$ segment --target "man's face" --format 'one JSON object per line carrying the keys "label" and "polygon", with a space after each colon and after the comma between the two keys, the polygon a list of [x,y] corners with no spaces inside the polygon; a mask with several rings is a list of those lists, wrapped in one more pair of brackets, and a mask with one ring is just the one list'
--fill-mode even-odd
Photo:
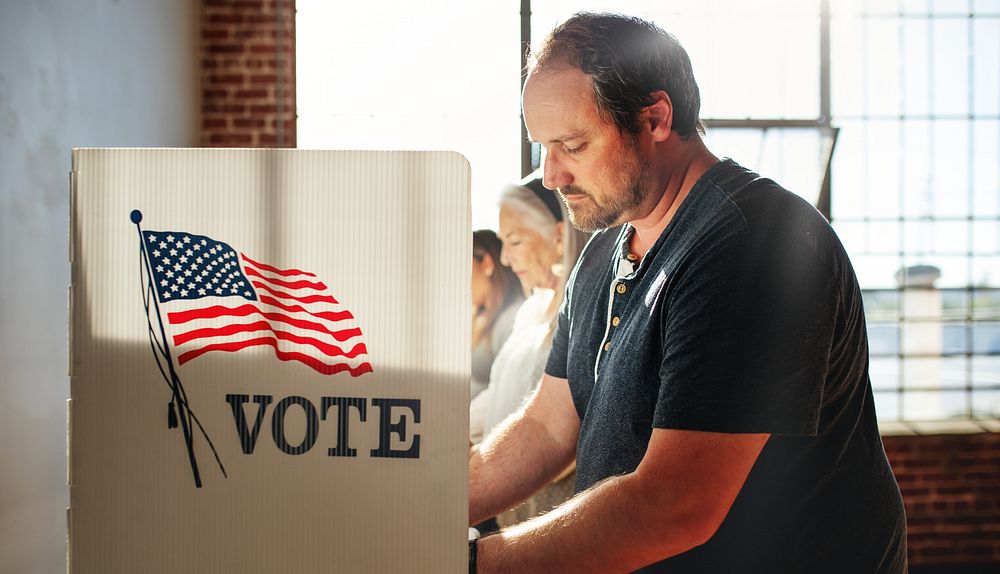
{"label": "man's face", "polygon": [[546,150],[543,183],[549,189],[557,190],[568,209],[572,223],[581,230],[588,231],[609,227],[642,217],[641,204],[650,191],[648,161],[641,156],[636,137],[621,131],[612,122],[601,117],[598,111],[590,78],[577,68],[564,68],[530,75],[525,85],[522,101],[526,126],[532,140],[540,143]]}

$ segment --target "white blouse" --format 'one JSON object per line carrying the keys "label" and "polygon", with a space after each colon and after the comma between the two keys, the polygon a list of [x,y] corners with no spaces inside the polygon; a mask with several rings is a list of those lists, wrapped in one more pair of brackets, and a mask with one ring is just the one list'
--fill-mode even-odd
{"label": "white blouse", "polygon": [[485,436],[508,416],[518,410],[540,381],[552,343],[551,322],[545,315],[556,292],[549,289],[537,289],[519,306],[511,333],[494,359],[487,388],[476,396],[470,405],[470,439],[477,445]]}

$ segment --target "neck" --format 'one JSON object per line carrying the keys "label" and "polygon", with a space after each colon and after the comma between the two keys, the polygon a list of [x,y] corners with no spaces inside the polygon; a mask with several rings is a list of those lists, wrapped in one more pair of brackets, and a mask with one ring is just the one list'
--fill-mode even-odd
{"label": "neck", "polygon": [[701,176],[713,165],[719,161],[705,146],[700,137],[696,133],[686,142],[679,142],[671,148],[663,149],[663,157],[658,158],[659,171],[654,166],[654,174],[661,181],[665,180],[660,194],[651,194],[650,201],[651,205],[645,210],[646,216],[630,221],[636,231],[630,246],[632,252],[642,256],[649,250],[673,218],[682,203]]}

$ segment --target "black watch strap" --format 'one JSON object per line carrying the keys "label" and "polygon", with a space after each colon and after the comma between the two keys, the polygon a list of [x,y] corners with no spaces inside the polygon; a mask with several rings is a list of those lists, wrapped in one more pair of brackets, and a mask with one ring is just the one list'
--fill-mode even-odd
{"label": "black watch strap", "polygon": [[468,542],[469,548],[469,574],[477,574],[477,544],[480,537],[480,533],[477,529],[470,527],[469,530]]}

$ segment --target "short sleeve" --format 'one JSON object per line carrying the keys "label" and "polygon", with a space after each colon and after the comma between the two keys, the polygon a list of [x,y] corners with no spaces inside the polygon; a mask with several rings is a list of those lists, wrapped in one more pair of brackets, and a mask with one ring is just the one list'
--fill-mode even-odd
{"label": "short sleeve", "polygon": [[662,362],[660,368],[660,385],[653,426],[718,432],[816,435],[836,320],[839,292],[832,267],[818,256],[813,246],[796,236],[770,231],[753,234],[734,234],[716,246],[709,245],[693,254],[672,279],[661,320]]}

